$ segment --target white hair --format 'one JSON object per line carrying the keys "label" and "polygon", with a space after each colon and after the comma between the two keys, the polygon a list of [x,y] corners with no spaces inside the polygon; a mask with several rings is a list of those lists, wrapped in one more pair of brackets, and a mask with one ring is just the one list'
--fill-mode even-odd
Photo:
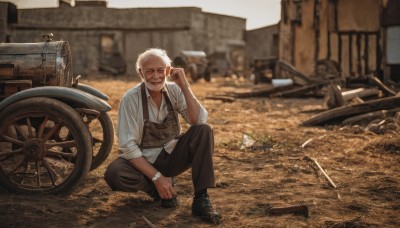
{"label": "white hair", "polygon": [[156,56],[161,58],[165,63],[167,67],[171,66],[171,60],[167,54],[168,53],[164,50],[159,48],[151,48],[149,49],[148,49],[144,52],[139,54],[136,63],[136,70],[139,75],[140,75],[140,69],[142,69],[143,63],[148,57],[152,56]]}

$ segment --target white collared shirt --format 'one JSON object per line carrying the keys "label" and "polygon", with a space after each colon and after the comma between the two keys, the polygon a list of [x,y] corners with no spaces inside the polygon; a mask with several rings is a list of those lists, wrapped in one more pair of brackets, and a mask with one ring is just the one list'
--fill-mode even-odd
{"label": "white collared shirt", "polygon": [[[176,144],[177,140],[173,139],[167,143],[161,148],[140,149],[139,145],[141,142],[144,126],[142,100],[140,85],[140,83],[133,88],[127,91],[122,98],[119,106],[117,132],[119,149],[119,157],[129,160],[143,156],[151,163],[154,163],[157,157],[163,148],[169,153],[173,150]],[[174,111],[180,113],[183,118],[189,123],[188,119],[186,102],[182,91],[175,83],[167,82],[162,91],[166,91],[171,101]],[[160,123],[164,120],[168,113],[168,106],[163,95],[160,110],[151,98],[151,97],[146,88],[146,94],[148,99],[149,111],[149,119],[151,122]],[[208,113],[204,107],[200,104],[200,110],[197,124],[202,124],[206,123],[208,117]]]}

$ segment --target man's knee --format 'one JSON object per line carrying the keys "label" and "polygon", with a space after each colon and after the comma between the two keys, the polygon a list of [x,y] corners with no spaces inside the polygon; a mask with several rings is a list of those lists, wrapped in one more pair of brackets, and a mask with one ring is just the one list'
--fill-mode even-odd
{"label": "man's knee", "polygon": [[104,174],[104,178],[105,180],[112,190],[115,190],[115,181],[119,179],[120,174],[119,173],[120,166],[117,161],[118,159],[110,163],[106,169],[105,173]]}
{"label": "man's knee", "polygon": [[201,124],[199,125],[195,125],[191,127],[193,128],[197,131],[202,132],[204,134],[212,134],[213,132],[213,131],[212,127],[208,124]]}

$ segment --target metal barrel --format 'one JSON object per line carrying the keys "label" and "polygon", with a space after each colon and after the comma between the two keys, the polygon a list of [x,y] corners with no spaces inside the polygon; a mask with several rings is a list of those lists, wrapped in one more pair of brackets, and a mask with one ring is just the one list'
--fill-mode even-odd
{"label": "metal barrel", "polygon": [[69,44],[65,41],[47,41],[49,42],[31,43],[0,43],[0,80],[32,80],[32,87],[47,86],[64,86],[69,87],[72,83],[72,58]]}

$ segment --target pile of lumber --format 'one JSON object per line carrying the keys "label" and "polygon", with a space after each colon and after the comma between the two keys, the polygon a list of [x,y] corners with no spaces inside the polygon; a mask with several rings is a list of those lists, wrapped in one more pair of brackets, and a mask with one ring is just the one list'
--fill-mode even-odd
{"label": "pile of lumber", "polygon": [[[398,96],[396,91],[385,84],[372,74],[358,78],[357,83],[352,83],[349,79],[346,84],[341,77],[339,69],[333,61],[319,61],[316,65],[314,72],[309,76],[304,75],[288,63],[282,62],[278,63],[280,77],[291,78],[294,84],[280,87],[270,87],[245,93],[237,93],[230,96],[237,98],[260,97],[308,97],[312,96],[317,97],[324,97],[325,104],[328,110],[318,114],[303,122],[301,126],[311,126],[335,124],[344,125],[365,125],[367,129],[376,132],[381,132],[391,126],[397,126],[398,115],[400,118],[400,96]],[[343,85],[347,87],[342,91]]]}
{"label": "pile of lumber", "polygon": [[[342,92],[335,85],[331,85],[328,90],[327,106],[331,109],[320,113],[303,122],[301,126],[342,125],[355,125],[366,126],[366,129],[378,133],[385,131],[383,128],[387,129],[399,125],[400,115],[400,95],[380,81],[379,79],[369,74],[368,79],[370,86],[374,85],[374,87],[364,88],[360,88],[344,92]],[[374,99],[365,100],[367,97]]]}
{"label": "pile of lumber", "polygon": [[[292,79],[293,84],[291,85],[276,87],[267,86],[267,87],[244,93],[237,93],[228,95],[237,98],[264,97],[283,97],[287,98],[294,97],[315,97],[319,98],[323,97],[325,93],[323,90],[326,86],[332,84],[336,84],[341,85],[343,82],[339,72],[331,67],[326,72],[322,73],[318,73],[314,72],[311,76],[307,76],[298,71],[291,65],[283,61],[279,61],[277,65],[279,73],[279,79]],[[323,64],[328,64],[324,62]]]}
{"label": "pile of lumber", "polygon": [[[272,87],[269,85],[264,88],[242,93],[234,93],[220,96],[206,97],[209,99],[217,99],[226,102],[232,102],[237,98],[266,97],[282,97],[286,98],[293,97],[297,98],[313,96],[319,98],[324,97],[325,104],[328,110],[320,113],[301,123],[302,126],[339,125],[348,126],[356,125],[367,127],[364,129],[379,133],[385,132],[388,128],[400,131],[400,96],[397,92],[399,89],[397,83],[391,83],[391,87],[385,84],[372,74],[357,78],[356,84],[348,78],[346,82],[340,75],[340,73],[334,62],[328,61],[318,61],[315,71],[309,76],[304,75],[289,64],[281,61],[278,64],[280,74],[280,78],[291,79],[294,84],[277,87]],[[341,89],[345,86],[344,90]]]}

